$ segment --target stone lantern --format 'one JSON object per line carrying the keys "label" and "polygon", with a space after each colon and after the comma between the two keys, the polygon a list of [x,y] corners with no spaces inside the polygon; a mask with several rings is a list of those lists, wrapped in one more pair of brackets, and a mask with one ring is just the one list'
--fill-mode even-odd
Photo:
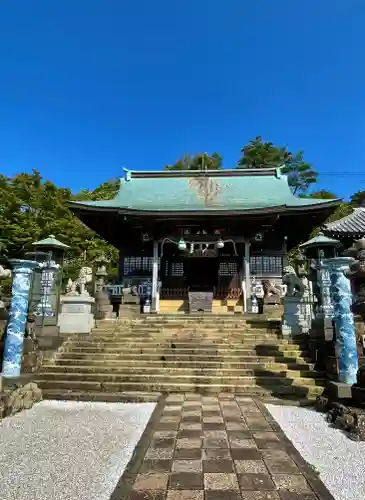
{"label": "stone lantern", "polygon": [[333,307],[331,299],[331,284],[329,270],[326,264],[326,259],[337,257],[340,244],[338,240],[324,236],[321,232],[316,236],[298,247],[305,254],[306,258],[312,262],[311,268],[315,273],[313,277],[309,271],[309,277],[312,281],[313,285],[313,290],[318,302],[318,307],[316,313],[316,326],[320,328],[324,334],[325,340],[333,340]]}
{"label": "stone lantern", "polygon": [[326,263],[327,259],[337,257],[340,242],[335,239],[327,237],[320,231],[315,237],[304,243],[299,247],[308,261],[308,275],[311,291],[311,300],[313,305],[314,317],[313,316],[309,340],[309,347],[315,360],[317,370],[326,371],[329,377],[337,379],[338,368],[335,353],[334,330],[334,311],[331,296],[331,282],[329,269]]}
{"label": "stone lantern", "polygon": [[65,253],[70,247],[56,239],[54,235],[51,235],[45,239],[32,243],[35,251],[26,253],[26,257],[38,262],[38,266],[34,275],[30,303],[30,316],[34,317],[36,326],[40,326],[50,331],[48,332],[54,334],[57,330],[57,326],[62,278],[64,263],[64,257]]}
{"label": "stone lantern", "polygon": [[107,264],[110,262],[103,253],[99,257],[95,259],[96,270],[95,271],[95,319],[113,319],[115,315],[113,312],[113,305],[111,304],[108,292],[105,289],[105,278],[108,274],[106,268]]}

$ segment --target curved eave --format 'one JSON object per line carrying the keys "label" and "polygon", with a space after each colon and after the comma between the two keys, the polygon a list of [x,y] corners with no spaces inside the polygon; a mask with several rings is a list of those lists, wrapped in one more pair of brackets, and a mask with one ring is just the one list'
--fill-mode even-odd
{"label": "curved eave", "polygon": [[310,211],[320,211],[328,209],[334,209],[341,203],[341,199],[319,203],[293,206],[285,205],[280,205],[267,207],[245,208],[238,208],[226,209],[212,208],[189,210],[174,209],[164,210],[156,210],[136,209],[132,208],[82,204],[78,202],[70,202],[68,205],[72,212],[76,214],[81,212],[108,213],[112,213],[120,215],[161,216],[190,216],[205,215],[203,216],[217,215],[221,216],[235,214],[233,215],[276,213],[300,213]]}

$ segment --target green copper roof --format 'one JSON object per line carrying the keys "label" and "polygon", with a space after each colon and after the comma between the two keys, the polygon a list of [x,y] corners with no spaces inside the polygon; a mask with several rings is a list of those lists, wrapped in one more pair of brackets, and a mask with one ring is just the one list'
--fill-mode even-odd
{"label": "green copper roof", "polygon": [[57,248],[66,250],[70,248],[69,246],[63,243],[56,239],[54,235],[50,235],[50,236],[42,240],[33,243],[32,245],[36,247],[42,247]]}
{"label": "green copper roof", "polygon": [[104,201],[82,202],[70,202],[70,207],[75,210],[86,209],[116,209],[129,211],[158,211],[162,212],[189,211],[239,211],[281,207],[296,208],[320,205],[324,206],[337,205],[340,200],[323,200],[307,198],[298,198],[293,195],[288,184],[287,176],[281,174],[280,169],[266,169],[206,171],[192,171],[126,172],[125,178],[121,180],[120,190],[114,199]]}
{"label": "green copper roof", "polygon": [[299,246],[300,249],[306,249],[315,247],[332,246],[337,246],[341,243],[337,240],[332,238],[327,237],[321,232],[314,237],[308,241],[304,243]]}

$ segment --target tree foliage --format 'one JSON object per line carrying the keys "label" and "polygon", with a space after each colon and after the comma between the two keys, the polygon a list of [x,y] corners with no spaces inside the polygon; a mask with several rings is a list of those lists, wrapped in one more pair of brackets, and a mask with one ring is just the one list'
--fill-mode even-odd
{"label": "tree foliage", "polygon": [[353,195],[351,196],[350,201],[351,205],[352,205],[355,207],[365,207],[365,191],[358,191]]}
{"label": "tree foliage", "polygon": [[211,156],[206,153],[199,153],[194,155],[184,154],[181,159],[177,160],[174,164],[165,166],[165,170],[201,170],[205,169],[210,170],[219,170],[223,168],[223,157],[218,153],[214,152]]}
{"label": "tree foliage", "polygon": [[311,185],[316,182],[318,176],[317,172],[313,169],[312,165],[304,160],[304,152],[298,152],[294,154],[288,151],[287,147],[280,147],[275,145],[271,142],[264,142],[261,136],[257,136],[241,149],[241,156],[236,167],[250,169],[257,168],[282,167],[282,172],[288,175],[289,182],[295,194],[306,193]]}
{"label": "tree foliage", "polygon": [[[103,251],[115,266],[118,251],[97,236],[71,213],[66,204],[72,199],[106,199],[115,193],[116,181],[107,182],[98,187],[95,191],[72,195],[71,190],[67,188],[58,188],[52,182],[43,179],[38,171],[34,169],[32,173],[21,173],[12,177],[0,176],[0,256],[16,258],[23,257],[26,252],[35,250],[31,244],[52,234],[72,248],[67,254],[67,260],[70,264],[70,275],[75,276],[75,269],[90,264],[96,256]],[[66,267],[64,276],[68,277],[68,271]]]}

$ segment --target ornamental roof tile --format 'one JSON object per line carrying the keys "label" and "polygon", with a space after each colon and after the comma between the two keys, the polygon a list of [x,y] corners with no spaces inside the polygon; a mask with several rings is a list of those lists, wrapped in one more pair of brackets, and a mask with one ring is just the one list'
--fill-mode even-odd
{"label": "ornamental roof tile", "polygon": [[324,225],[322,230],[325,234],[332,235],[351,235],[360,237],[365,236],[365,207],[354,208],[354,211],[350,214],[338,220]]}

